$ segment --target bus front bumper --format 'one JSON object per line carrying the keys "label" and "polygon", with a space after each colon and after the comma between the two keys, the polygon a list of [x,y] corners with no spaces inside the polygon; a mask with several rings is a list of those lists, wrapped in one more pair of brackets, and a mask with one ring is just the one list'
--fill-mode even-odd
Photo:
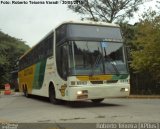
{"label": "bus front bumper", "polygon": [[91,99],[109,98],[124,97],[125,97],[129,96],[130,90],[130,85],[128,84],[121,84],[114,86],[116,85],[106,85],[102,84],[104,85],[99,85],[93,86],[95,85],[87,86],[89,85],[85,86],[78,86],[70,87],[69,90],[69,100],[72,101],[84,100]]}

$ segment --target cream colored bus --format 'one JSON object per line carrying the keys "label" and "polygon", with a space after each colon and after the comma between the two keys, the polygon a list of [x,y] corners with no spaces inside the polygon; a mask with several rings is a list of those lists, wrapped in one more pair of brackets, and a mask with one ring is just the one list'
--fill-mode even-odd
{"label": "cream colored bus", "polygon": [[36,45],[22,56],[20,57],[19,64],[19,71],[18,75],[19,81],[19,88],[27,97],[32,94],[35,95],[49,97],[51,103],[58,104],[60,100],[73,101],[86,100],[90,100],[97,103],[109,97],[124,97],[128,96],[130,91],[129,76],[126,60],[126,54],[123,41],[119,25],[114,24],[94,22],[74,22],[70,21],[61,24],[47,35]]}

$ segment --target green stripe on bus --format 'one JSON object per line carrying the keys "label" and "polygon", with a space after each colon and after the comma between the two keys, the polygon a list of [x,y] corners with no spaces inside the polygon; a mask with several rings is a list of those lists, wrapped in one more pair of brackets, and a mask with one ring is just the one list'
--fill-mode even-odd
{"label": "green stripe on bus", "polygon": [[112,76],[112,80],[113,80],[126,79],[128,76],[128,74],[124,74],[126,75],[114,75]]}
{"label": "green stripe on bus", "polygon": [[41,89],[44,79],[45,70],[46,66],[46,59],[44,59],[42,60],[36,64],[35,72],[34,77],[33,85],[33,89]]}

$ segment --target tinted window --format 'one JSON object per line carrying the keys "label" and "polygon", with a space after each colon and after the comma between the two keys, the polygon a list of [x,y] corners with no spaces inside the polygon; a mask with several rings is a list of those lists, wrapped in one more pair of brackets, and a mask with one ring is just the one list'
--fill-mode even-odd
{"label": "tinted window", "polygon": [[67,80],[68,70],[68,48],[67,44],[63,44],[65,45],[59,46],[57,48],[56,53],[56,57],[57,69],[60,76],[65,80]]}
{"label": "tinted window", "polygon": [[65,40],[67,32],[67,25],[64,25],[60,26],[60,27],[56,29],[56,43],[59,43]]}
{"label": "tinted window", "polygon": [[69,39],[74,40],[78,39],[79,40],[83,38],[83,40],[86,39],[86,40],[93,39],[103,41],[103,40],[108,41],[113,40],[111,41],[115,41],[122,42],[122,38],[120,28],[118,27],[103,26],[87,25],[70,24],[68,26],[68,33],[67,35]]}
{"label": "tinted window", "polygon": [[33,64],[36,63],[41,60],[48,57],[53,55],[53,32],[52,34],[48,36],[48,37],[43,40],[33,48],[32,49],[32,50],[19,61],[19,63],[20,67],[19,65],[20,70]]}
{"label": "tinted window", "polygon": [[70,41],[69,46],[69,74],[72,75],[91,75],[110,74],[126,74],[128,73],[126,65],[126,63],[124,55],[123,43],[103,42],[82,41]]}

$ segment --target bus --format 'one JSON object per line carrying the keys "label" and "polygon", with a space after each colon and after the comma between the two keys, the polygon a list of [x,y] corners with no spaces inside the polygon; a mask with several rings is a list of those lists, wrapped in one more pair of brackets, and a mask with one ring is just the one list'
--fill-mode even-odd
{"label": "bus", "polygon": [[107,23],[99,22],[81,22],[69,21],[61,24],[49,33],[38,43],[32,48],[19,58],[19,73],[18,71],[19,90],[27,97],[30,95],[36,95],[40,96],[49,97],[51,103],[57,104],[64,100],[65,101],[77,101],[90,100],[95,103],[98,103],[102,101],[106,98],[115,97],[128,97],[130,92],[129,75],[127,63],[125,47],[119,25]]}

